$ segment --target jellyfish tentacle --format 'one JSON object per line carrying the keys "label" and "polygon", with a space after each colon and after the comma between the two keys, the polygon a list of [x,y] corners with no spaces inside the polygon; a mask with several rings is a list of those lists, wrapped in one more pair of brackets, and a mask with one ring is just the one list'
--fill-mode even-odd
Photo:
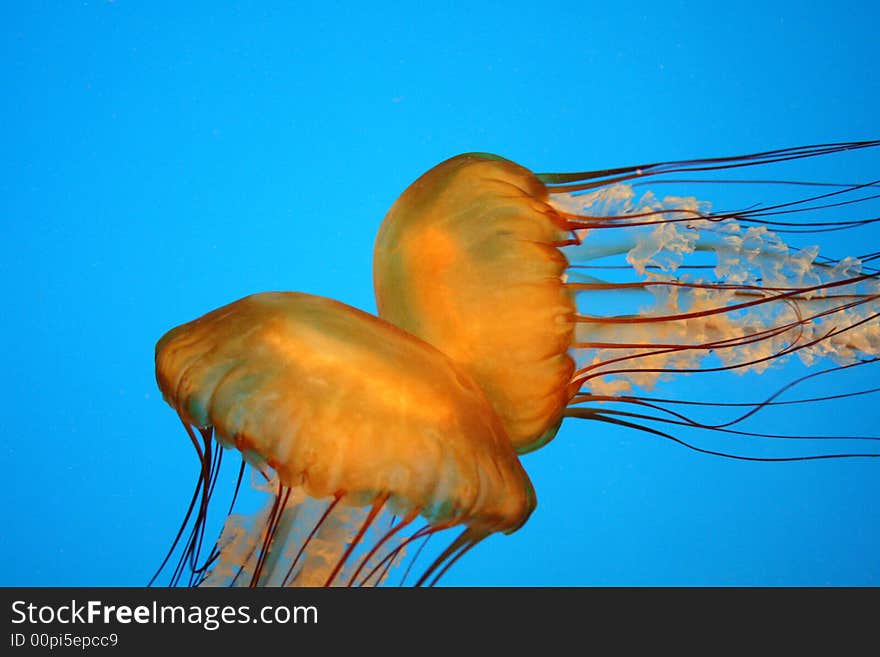
{"label": "jellyfish tentacle", "polygon": [[434,587],[450,568],[468,552],[481,542],[487,536],[483,535],[478,535],[465,544],[456,554],[449,559],[447,561],[430,582],[429,586]]}
{"label": "jellyfish tentacle", "polygon": [[203,484],[203,495],[200,507],[200,515],[203,519],[199,526],[197,541],[190,553],[190,569],[192,574],[191,583],[197,581],[206,570],[208,564],[212,559],[214,548],[209,553],[201,567],[197,565],[203,548],[208,510],[214,491],[222,464],[223,450],[217,448],[215,452],[212,448],[213,427],[208,427],[198,428],[203,440],[205,459],[208,465],[204,475],[207,479]]}
{"label": "jellyfish tentacle", "polygon": [[466,528],[452,540],[445,550],[440,553],[424,572],[416,582],[415,587],[421,587],[424,583],[437,568],[459,550],[470,542],[471,538],[470,528]]}
{"label": "jellyfish tentacle", "polygon": [[[880,313],[874,313],[851,324],[842,328],[831,328],[825,333],[807,342],[786,347],[768,355],[715,367],[638,367],[623,369],[600,370],[587,374],[590,368],[585,368],[575,379],[575,383],[579,389],[586,381],[597,377],[618,374],[634,374],[638,373],[654,375],[659,374],[709,372],[718,372],[749,368],[813,346],[832,337],[845,333],[867,323],[872,322],[880,318]],[[676,347],[643,354],[624,356],[616,359],[612,359],[600,365],[654,355],[662,355],[686,350],[688,347]]]}
{"label": "jellyfish tentacle", "polygon": [[[567,173],[537,173],[535,177],[554,191],[579,191],[623,182],[648,176],[697,171],[711,171],[738,168],[760,164],[771,164],[875,147],[880,145],[880,140],[865,140],[794,147],[735,156],[662,162],[594,171]],[[571,185],[582,181],[594,181]]]}
{"label": "jellyfish tentacle", "polygon": [[[672,423],[681,426],[694,427],[733,435],[775,439],[832,441],[837,440],[880,441],[880,436],[851,435],[822,436],[775,434],[728,429],[734,425],[739,424],[760,411],[770,406],[822,402],[878,392],[880,388],[874,388],[852,392],[810,398],[778,401],[779,396],[799,384],[815,378],[865,365],[876,364],[880,359],[875,358],[825,369],[802,376],[781,387],[766,399],[760,402],[743,403],[739,402],[706,402],[646,397],[592,395],[588,394],[576,395],[571,405],[593,402],[611,402],[632,404],[644,406],[672,416],[679,421],[649,416],[642,416],[645,420]],[[711,424],[697,421],[662,405],[662,403],[679,404],[691,406],[738,407],[749,407],[746,412],[726,422]]]}
{"label": "jellyfish tentacle", "polygon": [[189,437],[196,450],[200,463],[199,503],[195,519],[180,559],[172,576],[172,583],[176,583],[182,575],[186,563],[190,563],[191,583],[198,575],[198,567],[197,563],[202,544],[207,516],[207,511],[213,490],[212,484],[215,483],[219,465],[216,454],[212,454],[210,435],[200,430],[203,441],[201,446],[188,422],[184,422],[184,426]]}
{"label": "jellyfish tentacle", "polygon": [[420,544],[407,567],[401,578],[399,585],[403,586],[416,562],[417,562],[422,552],[428,543],[433,534],[427,534],[424,539]]}
{"label": "jellyfish tentacle", "polygon": [[390,495],[382,493],[374,502],[366,519],[334,568],[328,577],[324,585],[326,587],[330,587],[352,553],[362,539],[368,528],[373,522]]}
{"label": "jellyfish tentacle", "polygon": [[396,534],[408,526],[419,515],[419,509],[415,509],[399,522],[392,526],[375,544],[365,555],[361,560],[360,563],[348,580],[346,586],[351,587],[362,570],[384,545],[387,542]]}
{"label": "jellyfish tentacle", "polygon": [[456,537],[452,541],[448,547],[434,560],[417,581],[415,586],[420,587],[427,581],[435,571],[442,567],[438,574],[431,584],[437,581],[456,560],[475,545],[485,538],[487,534],[484,530],[472,527],[467,527]]}
{"label": "jellyfish tentacle", "polygon": [[242,457],[233,493],[227,513],[227,517],[232,513],[239,494],[246,466],[246,461]]}
{"label": "jellyfish tentacle", "polygon": [[880,387],[867,388],[851,392],[787,400],[777,400],[783,393],[801,383],[815,378],[861,366],[879,363],[878,357],[829,368],[802,376],[784,385],[764,401],[756,402],[707,401],[646,396],[642,395],[595,395],[587,393],[579,393],[570,400],[572,405],[587,403],[595,401],[646,404],[665,413],[670,413],[687,421],[690,419],[685,416],[674,412],[661,404],[723,408],[749,408],[750,410],[735,419],[725,423],[714,425],[718,427],[729,426],[741,422],[761,410],[775,406],[782,406],[814,403],[837,400],[880,392]]}
{"label": "jellyfish tentacle", "polygon": [[786,457],[760,457],[734,454],[700,447],[668,433],[641,424],[607,416],[611,414],[638,418],[638,414],[630,414],[620,411],[613,413],[607,410],[576,408],[567,408],[564,416],[584,419],[588,419],[633,429],[661,437],[696,452],[708,455],[743,461],[776,463],[861,458],[871,459],[880,457],[880,453],[862,453],[858,452],[848,453],[820,454]]}
{"label": "jellyfish tentacle", "polygon": [[151,587],[169,562],[187,527],[199,497],[202,480],[201,471],[200,471],[192,497],[176,534],[167,553],[154,574],[147,584],[148,587]]}
{"label": "jellyfish tentacle", "polygon": [[[428,537],[446,528],[443,526],[434,526],[426,524],[404,540],[397,546],[382,558],[367,574],[361,581],[360,586],[364,586],[384,567],[394,562],[397,558],[406,548],[411,543],[419,539]],[[383,576],[378,577],[375,585],[377,585],[382,581]]]}
{"label": "jellyfish tentacle", "polygon": [[[579,385],[592,378],[599,376],[629,372],[635,372],[637,368],[612,370],[601,369],[616,363],[687,351],[715,351],[762,342],[788,333],[793,330],[801,331],[808,321],[860,305],[859,301],[842,307],[824,311],[806,319],[800,318],[789,323],[750,333],[736,334],[730,337],[702,343],[675,343],[579,342],[574,344],[577,349],[595,348],[628,351],[625,355],[613,358],[607,358],[583,367],[575,372],[575,380]],[[638,368],[641,372],[655,371],[659,373],[720,371],[742,367],[750,367],[765,362],[769,359],[811,347],[834,335],[838,335],[857,328],[876,319],[879,314],[875,313],[839,329],[832,327],[829,331],[806,343],[802,342],[800,334],[789,340],[789,345],[780,349],[768,356],[733,363],[733,367],[713,368],[664,368],[653,370]],[[844,346],[855,349],[856,345],[847,342]]]}
{"label": "jellyfish tentacle", "polygon": [[304,553],[312,540],[324,522],[344,496],[344,492],[337,492],[320,517],[300,547],[290,565],[286,574],[282,580],[281,586],[287,586],[291,579],[295,569]]}
{"label": "jellyfish tentacle", "polygon": [[251,581],[250,587],[255,587],[259,584],[263,569],[276,533],[281,516],[286,507],[287,501],[290,495],[290,488],[282,484],[279,479],[278,486],[278,490],[274,498],[273,505],[268,516],[264,535],[260,549],[258,558]]}
{"label": "jellyfish tentacle", "polygon": [[[805,440],[851,440],[880,441],[880,437],[876,436],[822,435],[824,436],[806,435],[774,434],[730,429],[729,427],[739,423],[773,403],[747,404],[753,408],[748,413],[723,423],[716,424],[699,422],[686,415],[660,405],[645,401],[639,398],[620,396],[597,396],[585,395],[585,399],[573,403],[581,404],[595,401],[606,402],[624,403],[642,406],[658,411],[677,419],[671,419],[663,417],[653,417],[649,419],[685,426],[722,432],[736,435],[778,439]],[[846,395],[825,397],[826,400],[840,398]],[[723,406],[723,403],[716,404],[705,402],[709,406]]]}

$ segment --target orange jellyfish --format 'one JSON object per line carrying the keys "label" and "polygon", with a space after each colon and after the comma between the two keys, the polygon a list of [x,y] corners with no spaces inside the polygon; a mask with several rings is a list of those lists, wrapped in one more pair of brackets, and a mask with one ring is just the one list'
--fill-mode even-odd
{"label": "orange jellyfish", "polygon": [[[516,458],[502,424],[473,379],[439,351],[382,320],[335,301],[299,293],[265,293],[246,297],[169,331],[156,345],[156,377],[163,396],[179,415],[200,459],[200,474],[189,510],[160,573],[176,550],[181,554],[170,583],[217,585],[376,585],[403,560],[407,544],[447,528],[464,527],[417,582],[434,582],[463,553],[491,533],[516,531],[534,509],[535,497],[529,479]],[[243,456],[231,509],[218,541],[205,555],[203,548],[206,521],[223,453],[223,448],[235,447]],[[232,512],[247,460],[271,501],[265,509],[251,516]],[[409,529],[420,516],[426,524],[418,530]]]}
{"label": "orange jellyfish", "polygon": [[[835,213],[861,208],[877,197],[878,182],[836,183],[772,179],[717,180],[708,176],[764,165],[796,164],[800,160],[878,147],[878,141],[799,147],[736,157],[661,163],[574,174],[536,174],[502,157],[476,152],[451,158],[419,177],[396,201],[381,224],[374,251],[374,284],[379,315],[440,349],[474,378],[495,408],[518,453],[534,450],[553,438],[563,418],[573,416],[632,426],[675,440],[673,434],[646,428],[647,421],[741,433],[731,426],[775,401],[758,399],[738,420],[716,425],[702,424],[673,409],[675,403],[698,403],[645,396],[659,382],[676,374],[765,370],[795,355],[808,366],[832,358],[831,372],[876,362],[880,347],[880,279],[870,263],[878,253],[840,259],[822,257],[816,248],[792,248],[781,239],[781,233],[851,229],[878,221],[876,217],[841,219]],[[720,190],[748,187],[774,195],[774,201],[736,210],[717,209],[687,190],[712,183]],[[651,183],[679,193],[640,192],[639,187]]]}

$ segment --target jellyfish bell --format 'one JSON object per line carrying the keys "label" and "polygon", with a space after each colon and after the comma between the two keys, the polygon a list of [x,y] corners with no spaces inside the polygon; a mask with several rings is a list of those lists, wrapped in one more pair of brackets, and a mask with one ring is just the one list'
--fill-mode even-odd
{"label": "jellyfish bell", "polygon": [[568,388],[575,366],[567,351],[573,339],[575,310],[572,295],[561,280],[568,263],[556,246],[568,238],[565,222],[547,202],[543,184],[527,169],[497,156],[477,153],[459,156],[442,163],[415,181],[391,207],[378,233],[374,256],[374,280],[379,316],[436,346],[470,373],[486,392],[516,448],[523,452],[552,437],[570,395]]}
{"label": "jellyfish bell", "polygon": [[[156,379],[165,399],[178,412],[201,460],[201,474],[186,521],[190,537],[177,536],[182,555],[173,577],[179,579],[188,561],[191,583],[249,585],[377,584],[402,557],[408,542],[454,526],[465,528],[424,574],[438,576],[460,555],[490,533],[514,531],[525,521],[536,504],[533,490],[511,447],[502,424],[471,377],[438,350],[382,320],[332,300],[298,293],[265,293],[246,297],[169,331],[156,345]],[[207,510],[214,490],[221,451],[214,443],[238,449],[254,466],[272,495],[269,506],[255,516],[244,517],[230,513],[218,543],[199,565]],[[420,516],[426,525],[413,533],[408,528]]]}
{"label": "jellyfish bell", "polygon": [[[879,221],[873,216],[841,219],[841,213],[876,205],[878,182],[839,183],[763,179],[723,181],[698,176],[877,148],[879,141],[802,147],[736,157],[663,163],[571,174],[537,174],[504,158],[479,152],[452,157],[421,176],[396,200],[380,227],[374,250],[374,286],[380,316],[437,347],[469,372],[486,393],[519,453],[531,451],[551,440],[564,417],[581,417],[631,425],[656,420],[696,427],[709,427],[667,407],[679,401],[645,397],[646,392],[675,374],[762,371],[796,356],[806,365],[835,361],[829,372],[875,362],[880,349],[880,291],[874,253],[836,260],[820,255],[817,248],[790,248],[781,234],[858,228]],[[640,185],[673,183],[690,192],[712,182],[727,188],[770,189],[775,201],[736,210],[716,209],[697,195],[640,191]],[[745,417],[776,402],[758,399]],[[610,409],[609,403],[629,404],[629,410]],[[672,173],[699,179],[672,180]]]}

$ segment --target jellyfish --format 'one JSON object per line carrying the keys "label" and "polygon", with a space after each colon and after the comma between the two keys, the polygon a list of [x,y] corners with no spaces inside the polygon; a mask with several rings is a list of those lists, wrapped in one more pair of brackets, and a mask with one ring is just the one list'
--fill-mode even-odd
{"label": "jellyfish", "polygon": [[[329,299],[291,291],[250,295],[173,329],[160,339],[156,348],[156,378],[165,400],[178,413],[199,458],[199,475],[189,508],[159,574],[180,555],[169,582],[220,586],[377,585],[403,561],[408,546],[444,530],[461,528],[445,550],[428,566],[417,583],[433,583],[465,552],[494,532],[512,533],[525,522],[535,505],[535,494],[498,417],[473,379],[437,349],[374,316]],[[235,448],[243,457],[229,510],[218,541],[205,550],[206,519],[216,490],[223,452]],[[247,463],[258,488],[268,493],[267,506],[250,515],[234,511]]]}
{"label": "jellyfish", "polygon": [[[374,286],[379,316],[440,349],[474,378],[490,400],[518,453],[533,451],[552,440],[565,417],[579,417],[642,429],[696,449],[738,458],[773,460],[879,455],[866,451],[764,459],[699,448],[656,426],[693,427],[749,436],[784,437],[737,430],[736,424],[780,401],[777,396],[744,402],[727,401],[741,413],[733,420],[711,424],[694,419],[678,405],[710,403],[652,396],[653,390],[675,376],[729,372],[761,372],[797,358],[806,366],[823,367],[789,382],[786,390],[804,380],[876,363],[880,348],[880,277],[870,263],[880,257],[876,251],[856,257],[830,258],[813,246],[789,247],[782,235],[856,229],[879,221],[866,210],[878,197],[878,182],[834,182],[774,177],[742,178],[743,173],[758,167],[794,166],[879,147],[880,140],[789,148],[742,156],[650,164],[568,174],[537,174],[505,158],[485,153],[469,153],[446,160],[417,179],[393,204],[381,225],[374,248]],[[732,192],[754,194],[759,203],[733,206]],[[717,195],[714,205],[702,197],[706,189]]]}

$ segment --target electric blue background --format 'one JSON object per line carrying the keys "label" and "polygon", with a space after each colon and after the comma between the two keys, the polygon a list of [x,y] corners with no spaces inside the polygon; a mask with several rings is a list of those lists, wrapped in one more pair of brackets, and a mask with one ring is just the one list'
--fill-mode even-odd
{"label": "electric blue background", "polygon": [[[463,151],[494,151],[538,171],[582,170],[662,160],[734,154],[799,144],[878,137],[878,4],[869,2],[445,3],[423,10],[410,3],[310,3],[118,2],[3,3],[0,12],[0,136],[2,352],[0,585],[141,585],[151,576],[175,531],[196,477],[196,459],[174,413],[163,403],[153,379],[153,343],[169,328],[254,291],[285,289],[325,295],[374,312],[371,269],[373,239],[386,209],[414,178],[443,159]],[[880,584],[880,464],[876,460],[765,465],[702,456],[645,434],[576,422],[565,427],[553,444],[524,459],[539,495],[539,508],[521,532],[485,541],[447,574],[445,584],[601,585],[660,584]],[[878,419],[876,399],[863,397],[831,405],[772,411],[757,431],[873,433]],[[876,227],[822,239],[830,256],[877,249]],[[749,399],[787,379],[728,377],[732,395]],[[695,396],[701,384],[689,381],[663,389],[665,395]],[[838,171],[841,180],[877,177],[876,156],[871,170]]]}

